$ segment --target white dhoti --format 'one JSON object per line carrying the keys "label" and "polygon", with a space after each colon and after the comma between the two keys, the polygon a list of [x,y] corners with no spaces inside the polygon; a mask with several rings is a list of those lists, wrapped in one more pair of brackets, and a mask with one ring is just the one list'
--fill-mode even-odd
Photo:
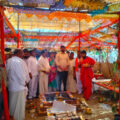
{"label": "white dhoti", "polygon": [[76,83],[76,82],[73,77],[73,76],[72,72],[71,75],[69,72],[67,80],[67,90],[73,93],[77,92]]}
{"label": "white dhoti", "polygon": [[30,80],[29,85],[29,98],[37,97],[36,96],[37,90],[38,76],[36,75],[37,76],[32,76],[34,77]]}
{"label": "white dhoti", "polygon": [[27,100],[28,90],[28,88],[26,86],[24,91],[25,91],[24,95],[25,93],[25,102]]}
{"label": "white dhoti", "polygon": [[80,78],[80,72],[76,72],[77,85],[78,94],[81,94],[82,92],[82,84]]}
{"label": "white dhoti", "polygon": [[48,92],[48,74],[44,73],[45,72],[40,72],[39,83],[39,94],[45,94],[43,93]]}
{"label": "white dhoti", "polygon": [[24,120],[25,118],[25,92],[26,91],[22,90],[17,92],[11,92],[10,90],[9,95],[9,108],[10,116],[13,116],[15,120]]}

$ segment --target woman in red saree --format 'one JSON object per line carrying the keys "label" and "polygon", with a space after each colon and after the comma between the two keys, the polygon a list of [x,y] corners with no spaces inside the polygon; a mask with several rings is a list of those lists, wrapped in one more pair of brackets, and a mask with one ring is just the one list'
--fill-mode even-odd
{"label": "woman in red saree", "polygon": [[91,58],[87,56],[86,55],[86,51],[83,50],[82,53],[83,61],[81,63],[81,79],[83,91],[83,95],[86,100],[90,100],[89,99],[92,93],[92,79],[94,76],[92,69],[92,68],[95,63],[95,61]]}

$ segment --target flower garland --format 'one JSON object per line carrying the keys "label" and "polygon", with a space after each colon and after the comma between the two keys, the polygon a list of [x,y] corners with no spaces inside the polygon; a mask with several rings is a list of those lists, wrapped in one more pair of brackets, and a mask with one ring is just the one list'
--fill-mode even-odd
{"label": "flower garland", "polygon": [[14,4],[19,4],[20,3],[27,4],[25,3],[29,4],[31,3],[34,4],[43,4],[43,3],[47,5],[54,5],[56,1],[57,0],[9,0],[7,1]]}
{"label": "flower garland", "polygon": [[13,12],[18,13],[30,14],[43,15],[48,15],[52,12],[48,11],[44,11],[31,9],[24,9],[14,8],[6,7],[6,10],[10,13],[15,13]]}
{"label": "flower garland", "polygon": [[30,10],[26,9],[12,8],[6,7],[6,12],[7,10],[8,14],[11,13],[9,14],[14,13],[25,14],[29,19],[31,17],[35,14],[39,19],[46,16],[47,16],[48,19],[51,20],[55,18],[58,18],[56,19],[60,20],[64,18],[66,18],[67,21],[71,21],[73,18],[77,20],[78,21],[80,21],[84,19],[88,22],[90,22],[92,20],[90,15],[82,13],[79,13],[65,12],[58,11],[54,12],[48,11],[44,11],[38,10],[40,11],[36,10]]}
{"label": "flower garland", "polygon": [[103,9],[104,7],[105,5],[106,7],[106,3],[99,0],[95,1],[91,0],[65,0],[64,6],[65,4],[66,7],[79,8],[79,9],[82,8],[92,10]]}

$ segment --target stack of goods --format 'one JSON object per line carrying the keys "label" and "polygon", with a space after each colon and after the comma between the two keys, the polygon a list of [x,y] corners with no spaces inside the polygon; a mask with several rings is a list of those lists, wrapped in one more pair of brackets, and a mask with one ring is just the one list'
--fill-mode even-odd
{"label": "stack of goods", "polygon": [[83,112],[87,114],[92,114],[92,110],[91,109],[86,102],[84,98],[77,98],[77,111],[79,112]]}
{"label": "stack of goods", "polygon": [[51,117],[52,119],[53,120],[84,120],[81,114],[79,117],[76,112],[76,106],[68,104],[62,101],[63,102],[59,101],[55,101],[54,100],[53,105],[50,109],[47,110],[49,120]]}
{"label": "stack of goods", "polygon": [[119,92],[119,83],[114,81],[115,80],[113,80],[109,81],[101,82],[95,83],[106,88],[110,89],[111,90],[116,90],[114,91]]}
{"label": "stack of goods", "polygon": [[65,101],[67,103],[72,104],[76,104],[76,98],[74,98],[72,94],[68,91],[64,92],[52,92],[47,94],[41,95],[39,97],[41,101],[42,102],[48,104],[49,104],[51,103],[51,105],[54,100],[59,101]]}
{"label": "stack of goods", "polygon": [[54,114],[54,116],[55,120],[83,120],[83,117],[82,116],[78,116],[76,113],[72,112],[64,112],[62,113],[58,113]]}
{"label": "stack of goods", "polygon": [[47,109],[49,108],[48,104],[46,107],[46,103],[43,103],[39,100],[41,99],[33,99],[35,100],[31,100],[27,101],[26,109],[31,115],[40,116],[47,116]]}
{"label": "stack of goods", "polygon": [[98,83],[104,86],[109,87],[111,86],[111,81],[107,81],[103,82],[100,82]]}
{"label": "stack of goods", "polygon": [[104,75],[98,71],[95,73],[94,72],[94,77],[97,79],[103,79],[104,77]]}
{"label": "stack of goods", "polygon": [[32,116],[37,116],[36,112],[37,106],[36,108],[37,104],[36,106],[36,100],[29,100],[28,102],[27,100],[26,109],[30,114],[32,118]]}
{"label": "stack of goods", "polygon": [[[73,97],[73,95],[69,92],[52,92],[47,94],[41,95],[40,94],[39,98],[27,101],[27,103],[26,108],[29,113],[31,113],[31,115],[38,116],[42,117],[43,116],[47,116],[48,112],[49,109],[53,106],[53,102],[56,101],[65,103],[69,105],[77,107],[76,108],[76,110],[74,111],[80,112],[84,112],[88,114],[91,114],[92,113],[90,108],[88,106],[86,102],[83,98],[77,98]],[[77,117],[75,116],[70,116],[73,117]],[[68,113],[72,115],[74,114]]]}

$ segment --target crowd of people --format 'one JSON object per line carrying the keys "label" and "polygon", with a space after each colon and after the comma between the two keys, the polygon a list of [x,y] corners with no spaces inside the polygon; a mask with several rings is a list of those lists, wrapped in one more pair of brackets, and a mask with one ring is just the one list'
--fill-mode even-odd
{"label": "crowd of people", "polygon": [[95,61],[91,58],[87,56],[86,57],[86,52],[85,50],[81,51],[77,51],[77,56],[78,57],[74,58],[74,52],[66,52],[65,46],[61,46],[60,48],[60,52],[58,53],[50,52],[49,55],[47,50],[42,50],[39,58],[37,57],[36,59],[36,51],[37,50],[33,49],[29,51],[26,49],[22,50],[20,49],[16,49],[13,54],[10,58],[6,60],[6,66],[8,82],[9,98],[9,107],[10,115],[14,117],[15,119],[16,120],[23,120],[25,116],[25,104],[26,98],[28,99],[32,99],[38,97],[37,95],[42,94],[49,92],[62,91],[61,87],[63,82],[63,87],[64,87],[63,91],[69,91],[73,93],[77,93],[79,94],[83,93],[84,98],[88,101],[92,93],[92,81],[93,75],[92,68],[95,63]]}

